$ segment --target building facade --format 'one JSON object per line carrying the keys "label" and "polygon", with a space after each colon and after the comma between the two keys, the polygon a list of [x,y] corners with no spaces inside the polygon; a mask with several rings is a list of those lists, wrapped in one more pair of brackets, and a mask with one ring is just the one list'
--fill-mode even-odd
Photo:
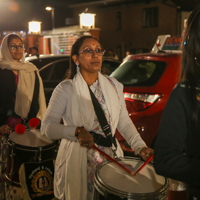
{"label": "building facade", "polygon": [[130,1],[122,0],[113,0],[111,1],[95,1],[82,4],[77,4],[69,6],[74,9],[74,18],[76,23],[79,24],[79,14],[83,12],[87,8],[89,13],[95,13],[96,17],[95,26],[100,28],[100,33],[99,37],[101,43],[106,50],[113,49],[118,56],[120,60],[122,60],[127,50],[131,51],[132,53],[149,52],[152,48],[155,42],[158,35],[164,35],[169,34],[173,36],[181,35],[183,27],[183,16],[186,17],[189,15],[189,12],[184,12],[179,11],[177,7],[173,3],[169,1],[149,1],[151,2],[140,0],[141,1],[135,0]]}
{"label": "building facade", "polygon": [[[118,56],[119,60],[123,60],[127,50],[134,54],[137,53],[150,52],[156,40],[158,35],[165,35],[180,36],[184,27],[184,22],[189,16],[190,12],[183,11],[169,0],[102,0],[90,1],[86,3],[79,3],[69,6],[69,10],[74,14],[70,19],[73,19],[73,23],[50,31],[43,31],[44,33],[36,35],[27,34],[24,38],[26,53],[30,47],[37,46],[40,54],[57,54],[70,53],[72,42],[71,37],[75,37],[77,38],[84,32],[88,32],[99,39],[103,47],[108,52],[111,48]],[[93,13],[96,15],[95,23],[95,27],[92,28],[80,27],[79,15],[84,12],[87,13]],[[3,36],[3,34],[0,43]]]}

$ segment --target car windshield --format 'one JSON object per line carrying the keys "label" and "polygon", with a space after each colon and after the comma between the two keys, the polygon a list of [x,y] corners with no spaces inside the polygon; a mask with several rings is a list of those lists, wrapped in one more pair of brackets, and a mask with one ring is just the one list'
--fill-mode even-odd
{"label": "car windshield", "polygon": [[110,76],[115,78],[125,86],[151,86],[156,84],[162,75],[166,67],[166,62],[158,61],[147,60],[131,59],[133,60],[128,60],[118,67]]}

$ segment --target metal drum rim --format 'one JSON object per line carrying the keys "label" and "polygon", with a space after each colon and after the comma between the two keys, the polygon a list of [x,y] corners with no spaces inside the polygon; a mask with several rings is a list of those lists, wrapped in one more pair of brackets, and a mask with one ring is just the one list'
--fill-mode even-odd
{"label": "metal drum rim", "polygon": [[42,146],[28,146],[19,144],[13,141],[12,141],[9,137],[7,141],[8,145],[10,145],[12,148],[12,144],[15,144],[14,148],[16,149],[30,151],[37,151],[39,147],[42,147],[42,151],[48,150],[51,149],[57,145],[58,141],[59,140],[53,141],[52,142],[52,143]]}

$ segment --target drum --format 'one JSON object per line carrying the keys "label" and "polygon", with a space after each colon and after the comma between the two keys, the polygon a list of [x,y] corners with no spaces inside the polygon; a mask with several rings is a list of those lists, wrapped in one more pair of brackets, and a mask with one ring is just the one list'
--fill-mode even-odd
{"label": "drum", "polygon": [[[116,165],[115,163],[108,161],[101,165],[97,170],[95,174],[93,200],[116,199],[140,200],[166,200],[169,188],[169,184],[168,180],[164,177],[157,175],[152,164],[147,164],[136,176],[132,176]],[[144,163],[138,159],[134,158],[129,159],[125,158],[119,161],[122,165],[123,164],[132,171],[136,171]],[[110,198],[106,198],[110,196]]]}
{"label": "drum", "polygon": [[58,147],[58,141],[54,141],[54,142],[50,140],[46,137],[41,135],[39,130],[37,129],[35,130],[27,130],[22,134],[17,134],[16,132],[12,132],[9,136],[7,142],[8,150],[6,164],[6,172],[5,179],[10,182],[14,185],[18,187],[20,187],[19,176],[19,170],[20,166],[24,163],[31,162],[39,162],[51,159],[55,159]]}

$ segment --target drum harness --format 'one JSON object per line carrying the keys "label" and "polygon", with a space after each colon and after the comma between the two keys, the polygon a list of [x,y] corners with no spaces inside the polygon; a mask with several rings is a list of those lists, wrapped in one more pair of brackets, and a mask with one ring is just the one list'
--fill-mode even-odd
{"label": "drum harness", "polygon": [[94,132],[90,132],[94,139],[94,142],[98,145],[100,145],[106,147],[111,147],[112,151],[113,151],[115,159],[116,158],[118,158],[117,153],[116,155],[117,145],[115,137],[116,136],[112,137],[112,133],[110,127],[110,125],[108,123],[103,110],[97,99],[91,90],[89,86],[88,86],[90,93],[91,97],[95,112],[97,116],[97,117],[102,129],[106,136],[106,138],[101,135]]}

